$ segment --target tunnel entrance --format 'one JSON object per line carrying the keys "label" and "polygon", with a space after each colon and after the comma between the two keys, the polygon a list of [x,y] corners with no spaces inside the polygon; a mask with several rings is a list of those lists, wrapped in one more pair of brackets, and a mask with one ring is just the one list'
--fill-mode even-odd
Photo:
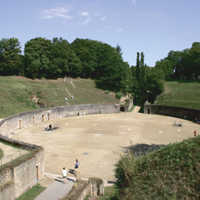
{"label": "tunnel entrance", "polygon": [[120,111],[122,112],[126,112],[124,111],[126,110],[124,105],[121,105],[120,107]]}

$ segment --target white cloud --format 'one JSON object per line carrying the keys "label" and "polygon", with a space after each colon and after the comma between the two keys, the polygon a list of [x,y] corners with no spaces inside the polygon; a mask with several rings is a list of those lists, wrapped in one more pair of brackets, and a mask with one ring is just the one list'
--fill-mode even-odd
{"label": "white cloud", "polygon": [[89,13],[84,11],[85,12],[81,12],[81,16],[87,17],[88,15],[89,17]]}
{"label": "white cloud", "polygon": [[101,22],[102,21],[105,21],[107,19],[106,16],[104,16],[100,17]]}
{"label": "white cloud", "polygon": [[69,13],[69,10],[63,7],[56,7],[58,8],[47,9],[43,10],[42,13],[42,18],[47,19],[59,18],[68,19],[72,19],[72,15],[71,17],[68,13]]}
{"label": "white cloud", "polygon": [[81,24],[84,25],[85,25],[91,22],[92,20],[90,15],[89,12],[85,11],[81,12],[80,14],[83,19],[83,20]]}
{"label": "white cloud", "polygon": [[90,19],[89,17],[85,19],[82,23],[82,25],[85,25],[91,22],[91,17]]}

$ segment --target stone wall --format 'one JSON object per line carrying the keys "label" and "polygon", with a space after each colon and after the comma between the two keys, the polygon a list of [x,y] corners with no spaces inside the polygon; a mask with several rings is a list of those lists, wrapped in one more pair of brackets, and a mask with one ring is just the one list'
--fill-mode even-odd
{"label": "stone wall", "polygon": [[0,140],[5,142],[16,147],[25,149],[29,151],[30,152],[26,154],[1,166],[0,169],[0,200],[13,200],[18,197],[28,189],[35,185],[42,177],[44,173],[44,152],[43,148],[35,145],[29,144],[11,139],[5,136],[0,136]]}
{"label": "stone wall", "polygon": [[14,200],[15,198],[14,191],[13,193],[14,189],[14,183],[12,182],[10,182],[6,184],[2,187],[0,187],[0,200]]}
{"label": "stone wall", "polygon": [[158,105],[145,104],[144,109],[144,113],[149,114],[157,114],[170,116],[185,119],[190,120],[196,122],[200,121],[200,110],[191,109],[187,108],[177,107],[168,106]]}
{"label": "stone wall", "polygon": [[5,119],[0,122],[0,133],[4,135],[9,136],[11,132],[15,130],[20,128],[24,128],[32,126],[37,123],[50,120],[55,120],[67,117],[74,116],[82,115],[97,114],[102,114],[115,113],[120,112],[120,105],[112,105],[114,104],[106,105],[97,105],[89,104],[85,105],[81,104],[82,105],[63,106],[46,109],[38,110],[30,112],[22,113],[9,117]]}
{"label": "stone wall", "polygon": [[93,199],[98,199],[99,196],[103,196],[104,194],[104,184],[102,179],[96,178],[90,178],[88,179],[90,180],[86,181],[79,180],[77,184],[76,182],[76,186],[74,186],[67,196],[61,199],[62,200],[78,200]]}

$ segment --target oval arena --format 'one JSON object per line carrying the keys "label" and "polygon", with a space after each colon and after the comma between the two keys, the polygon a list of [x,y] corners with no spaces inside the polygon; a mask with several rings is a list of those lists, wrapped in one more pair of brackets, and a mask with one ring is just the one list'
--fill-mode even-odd
{"label": "oval arena", "polygon": [[[104,114],[99,114],[79,116],[75,116],[61,119],[46,121],[38,123],[31,127],[14,130],[15,131],[11,138],[38,145],[43,147],[45,151],[45,172],[56,174],[61,174],[61,170],[64,166],[69,169],[73,168],[75,159],[79,159],[80,163],[80,169],[79,171],[82,178],[93,177],[99,177],[106,180],[114,180],[114,173],[115,165],[120,158],[121,155],[127,151],[128,147],[137,144],[166,144],[181,141],[190,137],[193,137],[193,131],[198,129],[199,125],[189,121],[166,116],[142,114],[134,112],[130,112],[126,113]],[[55,130],[47,131],[44,129],[50,125],[57,128]],[[183,126],[173,126],[177,121]]]}

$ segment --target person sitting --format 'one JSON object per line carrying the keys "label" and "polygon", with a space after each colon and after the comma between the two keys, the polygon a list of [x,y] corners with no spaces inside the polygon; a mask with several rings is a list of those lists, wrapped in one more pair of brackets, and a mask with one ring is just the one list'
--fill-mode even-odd
{"label": "person sitting", "polygon": [[177,121],[175,121],[174,126],[181,127],[182,127],[182,123]]}
{"label": "person sitting", "polygon": [[49,124],[48,130],[52,130],[52,126],[53,125]]}
{"label": "person sitting", "polygon": [[45,128],[45,131],[49,131],[53,130],[53,128],[51,124],[49,124],[48,127]]}

